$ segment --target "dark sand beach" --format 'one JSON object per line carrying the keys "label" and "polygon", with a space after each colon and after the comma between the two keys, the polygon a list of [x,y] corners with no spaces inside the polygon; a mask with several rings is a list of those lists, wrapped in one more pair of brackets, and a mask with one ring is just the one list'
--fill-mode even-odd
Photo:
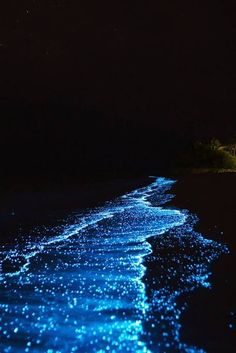
{"label": "dark sand beach", "polygon": [[226,173],[222,174],[215,174],[195,175],[180,177],[174,187],[173,192],[176,196],[170,205],[187,209],[199,217],[199,221],[194,228],[203,234],[207,238],[221,242],[227,245],[229,250],[229,254],[221,256],[212,266],[212,275],[210,279],[212,286],[211,290],[202,288],[190,294],[187,300],[189,305],[183,317],[182,324],[183,324],[181,333],[183,341],[190,343],[203,348],[209,353],[232,353],[236,351],[236,243],[236,231],[235,227],[236,211],[236,173]]}

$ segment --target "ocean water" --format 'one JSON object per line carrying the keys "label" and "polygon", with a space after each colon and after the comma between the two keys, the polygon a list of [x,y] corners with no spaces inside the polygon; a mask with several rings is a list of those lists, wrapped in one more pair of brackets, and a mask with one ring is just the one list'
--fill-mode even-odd
{"label": "ocean water", "polygon": [[[174,181],[166,178],[152,178],[149,186],[134,191],[107,203],[102,207],[84,211],[74,215],[58,231],[47,229],[47,236],[40,234],[35,240],[29,240],[24,244],[18,244],[14,247],[4,247],[0,249],[1,266],[0,289],[0,352],[70,353],[75,352],[81,353],[132,352],[138,353],[177,352],[195,353],[204,352],[203,349],[186,345],[181,339],[181,317],[186,305],[177,303],[182,294],[190,293],[199,287],[210,288],[210,264],[227,249],[222,245],[206,238],[193,230],[197,218],[186,211],[171,208],[164,205],[172,199],[170,191]],[[152,248],[154,243],[155,253]]]}

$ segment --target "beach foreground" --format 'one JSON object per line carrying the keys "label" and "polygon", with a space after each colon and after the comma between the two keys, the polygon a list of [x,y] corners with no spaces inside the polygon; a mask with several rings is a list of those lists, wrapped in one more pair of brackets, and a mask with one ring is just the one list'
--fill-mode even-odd
{"label": "beach foreground", "polygon": [[[235,349],[235,248],[233,222],[235,211],[235,199],[233,195],[234,175],[223,174],[180,177],[176,183],[171,178],[154,178],[133,182],[133,192],[124,193],[124,188],[132,189],[132,183],[115,185],[103,189],[106,196],[124,195],[92,209],[92,194],[97,195],[94,205],[99,205],[99,192],[102,196],[102,189],[92,192],[80,191],[84,198],[83,205],[80,199],[75,209],[77,195],[75,192],[54,194],[61,203],[53,207],[48,194],[44,194],[46,200],[42,201],[41,194],[36,209],[15,216],[15,228],[17,219],[24,223],[37,225],[37,231],[29,238],[24,239],[24,231],[19,234],[14,245],[14,237],[2,237],[2,277],[0,296],[0,306],[2,314],[1,347],[4,352],[88,352],[98,352],[187,353],[215,353],[222,352],[233,353]],[[43,228],[38,227],[39,219],[33,218],[44,203],[44,213],[55,226],[48,224]],[[56,215],[60,215],[64,221],[59,227]],[[61,334],[68,336],[68,341],[61,340]],[[24,197],[14,205],[19,207],[25,198]],[[12,197],[11,206],[18,199]]]}

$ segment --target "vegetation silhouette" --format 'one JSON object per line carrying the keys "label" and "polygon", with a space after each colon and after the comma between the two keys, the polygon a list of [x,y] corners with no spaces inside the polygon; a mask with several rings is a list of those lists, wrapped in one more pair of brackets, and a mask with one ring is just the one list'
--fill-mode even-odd
{"label": "vegetation silhouette", "polygon": [[177,162],[178,168],[183,169],[181,168],[191,171],[196,171],[200,172],[209,171],[216,171],[220,172],[227,171],[236,171],[236,142],[232,141],[229,143],[221,143],[217,138],[213,138],[208,141],[196,141],[190,144],[184,151]]}

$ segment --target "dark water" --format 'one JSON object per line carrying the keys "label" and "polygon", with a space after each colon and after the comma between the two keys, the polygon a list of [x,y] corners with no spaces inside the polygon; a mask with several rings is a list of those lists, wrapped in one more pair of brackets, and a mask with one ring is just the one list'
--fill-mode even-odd
{"label": "dark water", "polygon": [[[192,230],[196,219],[186,211],[163,207],[173,196],[168,192],[175,181],[163,178],[154,178],[149,186],[139,189],[107,203],[102,207],[85,211],[75,215],[56,235],[48,229],[46,237],[39,235],[37,239],[14,247],[1,247],[1,262],[2,266],[0,288],[0,352],[36,352],[53,353],[76,352],[125,352],[146,353],[183,352],[190,353],[205,352],[200,348],[190,347],[180,340],[181,316],[186,304],[178,301],[182,294],[190,293],[200,286],[209,287],[210,263],[227,250],[220,244],[207,239]],[[149,241],[151,236],[157,250],[154,253]]]}

